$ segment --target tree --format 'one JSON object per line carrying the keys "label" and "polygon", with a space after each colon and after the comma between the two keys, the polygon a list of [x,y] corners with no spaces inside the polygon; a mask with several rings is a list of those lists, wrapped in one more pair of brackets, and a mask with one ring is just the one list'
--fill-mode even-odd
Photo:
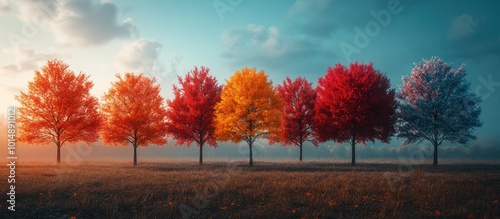
{"label": "tree", "polygon": [[103,97],[104,102],[101,108],[102,113],[105,117],[104,125],[101,133],[105,144],[112,144],[125,146],[130,143],[134,149],[134,166],[137,166],[137,150],[138,146],[148,146],[149,144],[162,145],[167,143],[166,137],[167,133],[166,112],[164,101],[160,94],[160,85],[155,85],[156,79],[150,79],[142,74],[136,75],[132,73],[126,73],[123,77],[117,74],[118,81],[114,82],[109,90]]}
{"label": "tree", "polygon": [[260,138],[265,138],[270,139],[279,134],[279,130],[281,126],[282,101],[279,95],[273,86],[272,81],[268,80],[268,76],[262,71],[257,73],[255,68],[244,68],[240,71],[236,71],[226,83],[221,94],[221,101],[216,105],[215,110],[216,119],[215,120],[216,127],[215,132],[216,138],[223,141],[229,141],[236,143],[243,141],[247,142],[249,146],[249,166],[253,166],[252,146],[255,141]]}
{"label": "tree", "polygon": [[395,98],[395,91],[390,88],[390,81],[386,76],[373,68],[373,64],[358,64],[357,62],[352,64],[347,69],[344,65],[338,64],[333,68],[329,67],[325,76],[319,79],[317,89],[318,96],[316,102],[315,131],[319,141],[324,142],[329,140],[333,140],[340,143],[349,141],[352,148],[352,159],[351,164],[355,166],[355,145],[358,143],[365,143],[369,141],[381,140],[387,144],[395,131],[394,124],[397,118],[395,113],[397,104]]}
{"label": "tree", "polygon": [[49,60],[46,65],[41,68],[41,71],[35,71],[34,80],[28,83],[28,93],[22,92],[14,98],[22,104],[18,109],[18,118],[20,135],[18,140],[29,144],[46,144],[53,142],[57,147],[57,163],[60,163],[60,149],[66,142],[73,143],[83,141],[89,144],[98,140],[98,133],[102,120],[101,116],[98,111],[98,100],[89,93],[94,84],[88,80],[89,76],[83,73],[76,74],[70,70],[68,65],[59,60]]}
{"label": "tree", "polygon": [[194,141],[200,149],[199,160],[200,166],[203,162],[203,147],[205,143],[216,148],[217,144],[214,135],[215,128],[214,124],[215,112],[215,105],[220,99],[220,94],[223,86],[219,86],[215,77],[209,75],[209,68],[203,67],[200,68],[196,67],[185,76],[184,81],[180,76],[178,79],[180,87],[173,85],[174,99],[167,101],[168,108],[167,112],[168,124],[168,132],[176,141],[176,145],[187,144],[188,147]]}
{"label": "tree", "polygon": [[302,161],[303,142],[310,141],[313,145],[318,146],[318,142],[313,133],[312,128],[314,121],[315,112],[314,109],[316,97],[316,92],[313,88],[311,83],[304,78],[299,77],[293,81],[287,76],[282,85],[278,85],[277,89],[284,102],[283,107],[283,121],[281,129],[281,141],[286,145],[293,145],[298,146],[300,151],[299,156],[299,160]]}
{"label": "tree", "polygon": [[419,63],[415,63],[412,73],[409,77],[403,77],[403,84],[398,95],[399,102],[397,127],[398,131],[398,137],[407,139],[402,144],[419,143],[426,139],[431,142],[434,148],[434,153],[433,166],[438,165],[438,148],[444,141],[457,142],[463,144],[472,139],[476,139],[476,136],[472,133],[475,128],[482,126],[479,117],[481,110],[479,105],[482,100],[470,91],[470,83],[466,81],[466,70],[464,64],[455,70],[448,64],[438,57],[433,57],[429,60],[424,60]]}

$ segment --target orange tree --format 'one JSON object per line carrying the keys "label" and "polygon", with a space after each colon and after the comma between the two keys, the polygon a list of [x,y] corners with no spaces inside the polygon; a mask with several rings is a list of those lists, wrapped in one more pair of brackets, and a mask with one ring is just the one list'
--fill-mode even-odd
{"label": "orange tree", "polygon": [[102,136],[105,144],[118,144],[124,146],[130,143],[134,149],[134,166],[137,165],[137,150],[138,146],[147,146],[150,144],[163,145],[167,143],[166,138],[167,131],[166,114],[166,108],[164,104],[164,100],[160,94],[160,85],[155,85],[156,79],[150,79],[142,74],[136,75],[132,73],[127,73],[123,76],[117,75],[118,81],[114,82],[109,90],[103,97],[104,104],[102,105],[101,110],[105,118],[102,130]]}
{"label": "orange tree", "polygon": [[226,83],[221,94],[221,100],[215,107],[215,122],[216,126],[215,133],[217,140],[228,141],[235,143],[243,141],[247,142],[249,146],[249,165],[253,166],[252,146],[255,141],[260,138],[266,138],[268,139],[277,138],[280,132],[282,107],[282,102],[281,98],[273,86],[272,81],[268,80],[268,76],[262,71],[257,73],[255,68],[244,68],[240,71],[236,71]]}
{"label": "orange tree", "polygon": [[73,143],[83,141],[88,143],[95,142],[98,138],[98,133],[102,120],[98,110],[98,100],[94,96],[90,95],[90,90],[93,86],[92,82],[88,80],[89,76],[83,73],[77,74],[68,69],[68,65],[59,60],[49,60],[46,66],[42,66],[41,71],[35,71],[34,80],[28,83],[28,91],[20,93],[16,98],[22,105],[18,108],[19,114],[18,118],[20,135],[18,140],[30,144],[46,144],[53,142],[57,147],[57,162],[60,163],[60,149],[66,142]]}

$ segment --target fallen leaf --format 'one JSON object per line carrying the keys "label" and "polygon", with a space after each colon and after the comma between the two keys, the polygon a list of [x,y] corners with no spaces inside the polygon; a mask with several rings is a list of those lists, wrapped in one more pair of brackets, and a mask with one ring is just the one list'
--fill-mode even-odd
{"label": "fallen leaf", "polygon": [[473,213],[469,213],[467,218],[470,219],[474,219],[475,217]]}
{"label": "fallen leaf", "polygon": [[435,209],[434,212],[434,213],[436,216],[440,216],[441,215],[441,211],[439,209]]}

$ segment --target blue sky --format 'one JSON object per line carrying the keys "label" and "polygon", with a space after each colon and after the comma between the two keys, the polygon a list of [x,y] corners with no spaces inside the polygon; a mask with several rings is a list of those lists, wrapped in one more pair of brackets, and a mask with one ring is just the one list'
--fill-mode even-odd
{"label": "blue sky", "polygon": [[356,61],[367,63],[372,61],[376,69],[386,73],[395,89],[401,84],[401,77],[410,74],[414,62],[437,55],[457,67],[462,63],[466,64],[472,91],[483,97],[481,121],[485,124],[475,132],[479,137],[499,137],[500,75],[500,2],[484,1],[379,0],[375,1],[321,0],[279,0],[273,1],[251,0],[133,1],[90,0],[56,1],[26,0],[22,1],[0,0],[0,24],[3,36],[0,40],[1,108],[16,105],[13,96],[26,89],[28,81],[33,78],[33,72],[45,64],[46,60],[57,58],[66,62],[73,71],[88,73],[95,84],[92,93],[100,98],[115,79],[115,73],[140,72],[156,77],[161,84],[164,97],[171,98],[172,84],[176,83],[176,75],[182,76],[194,66],[206,65],[222,84],[236,71],[246,66],[264,70],[276,84],[281,83],[286,76],[294,77],[303,76],[316,84],[318,78],[324,75],[327,67],[340,63],[346,64]]}

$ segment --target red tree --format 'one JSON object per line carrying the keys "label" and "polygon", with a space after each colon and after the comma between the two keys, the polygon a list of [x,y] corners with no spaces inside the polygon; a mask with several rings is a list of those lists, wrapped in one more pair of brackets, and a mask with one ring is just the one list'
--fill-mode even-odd
{"label": "red tree", "polygon": [[314,120],[315,111],[314,110],[316,96],[316,92],[313,88],[312,83],[308,82],[305,78],[298,77],[293,81],[288,77],[283,81],[283,85],[278,85],[277,89],[284,101],[283,110],[283,121],[281,131],[281,140],[284,145],[293,145],[298,146],[300,151],[299,156],[300,162],[302,160],[303,142],[310,141],[313,145],[318,146],[318,142],[313,134],[312,128]]}
{"label": "red tree", "polygon": [[359,64],[356,62],[347,69],[344,65],[338,64],[333,68],[329,67],[325,76],[318,80],[315,123],[315,132],[321,142],[332,140],[340,143],[349,141],[352,148],[352,165],[355,166],[355,145],[362,142],[380,140],[387,143],[395,131],[394,125],[396,120],[396,106],[395,93],[394,89],[390,89],[390,81],[386,76],[373,68],[373,64]]}
{"label": "red tree", "polygon": [[200,149],[199,162],[200,166],[203,162],[203,147],[206,142],[211,146],[218,147],[214,135],[214,108],[216,104],[220,99],[220,95],[223,87],[219,86],[215,77],[209,75],[209,68],[203,67],[198,68],[196,67],[185,76],[184,80],[178,76],[180,87],[173,85],[174,99],[167,101],[168,109],[167,108],[168,128],[168,132],[176,141],[176,145],[186,144],[188,147],[191,143],[195,142]]}

